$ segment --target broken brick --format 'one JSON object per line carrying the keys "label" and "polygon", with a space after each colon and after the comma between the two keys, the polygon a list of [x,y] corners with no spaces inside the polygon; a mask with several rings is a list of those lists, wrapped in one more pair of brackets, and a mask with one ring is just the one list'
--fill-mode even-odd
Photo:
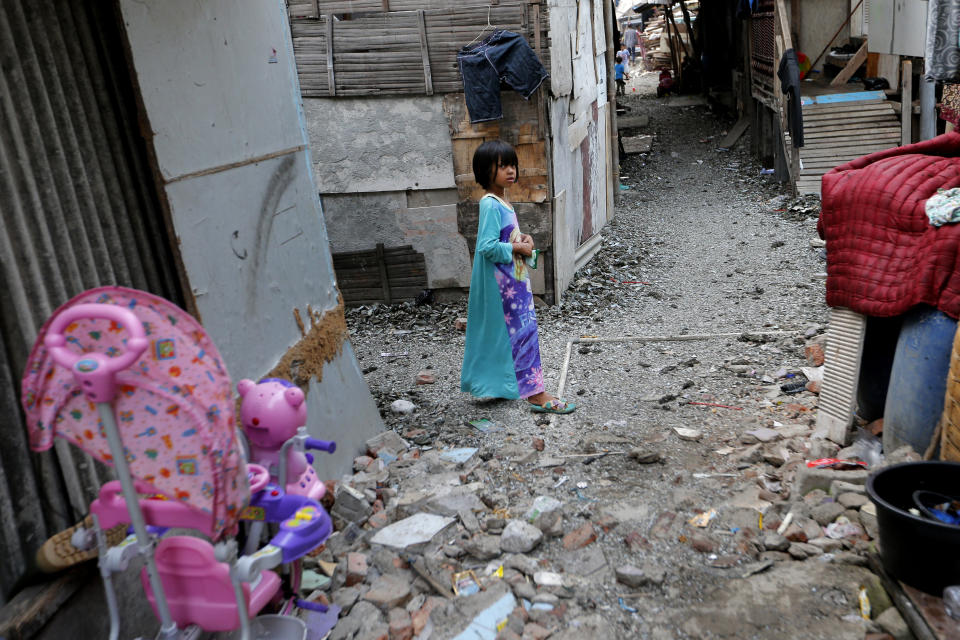
{"label": "broken brick", "polygon": [[581,549],[596,541],[597,535],[592,524],[588,522],[563,537],[562,544],[564,549],[569,550]]}

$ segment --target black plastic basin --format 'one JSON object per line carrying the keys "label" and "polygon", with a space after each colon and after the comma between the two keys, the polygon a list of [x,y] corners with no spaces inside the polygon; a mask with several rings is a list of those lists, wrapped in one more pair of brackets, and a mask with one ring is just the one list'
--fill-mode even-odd
{"label": "black plastic basin", "polygon": [[881,557],[884,568],[888,573],[909,585],[939,597],[946,586],[960,584],[960,526],[949,525],[909,513],[908,509],[914,507],[913,493],[918,490],[929,491],[950,495],[960,495],[960,463],[930,461],[902,463],[881,469],[868,478],[866,488],[868,496],[876,506]]}

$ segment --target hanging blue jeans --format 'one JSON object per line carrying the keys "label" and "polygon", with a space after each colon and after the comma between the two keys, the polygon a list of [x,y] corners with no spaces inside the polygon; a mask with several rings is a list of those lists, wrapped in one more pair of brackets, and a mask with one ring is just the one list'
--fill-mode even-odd
{"label": "hanging blue jeans", "polygon": [[464,86],[466,103],[471,123],[483,122],[503,118],[500,98],[500,82],[505,83],[528,99],[549,75],[524,37],[516,33],[504,30],[496,30],[488,37],[478,43],[469,45],[458,52],[457,57]]}

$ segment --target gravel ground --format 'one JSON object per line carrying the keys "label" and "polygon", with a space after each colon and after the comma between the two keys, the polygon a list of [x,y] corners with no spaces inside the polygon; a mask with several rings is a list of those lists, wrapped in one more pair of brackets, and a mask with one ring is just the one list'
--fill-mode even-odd
{"label": "gravel ground", "polygon": [[[826,328],[821,249],[811,246],[819,207],[791,200],[749,154],[749,131],[730,152],[715,148],[734,122],[702,106],[672,107],[655,98],[656,75],[637,75],[625,100],[631,115],[648,114],[650,126],[635,132],[655,135],[651,153],[621,158],[621,189],[615,219],[603,231],[602,249],[575,277],[560,306],[539,308],[540,342],[548,391],[558,388],[567,341],[583,336],[611,337],[735,334],[731,337],[683,341],[574,343],[563,394],[580,405],[575,413],[550,420],[530,413],[520,401],[476,400],[458,391],[464,334],[453,327],[457,317],[466,317],[466,300],[434,305],[361,308],[348,311],[352,344],[387,424],[426,448],[478,447],[485,463],[473,476],[485,482],[484,503],[513,515],[524,513],[536,495],[549,495],[564,501],[564,532],[608,518],[593,553],[565,551],[557,537],[530,553],[544,564],[574,575],[590,588],[577,590],[575,607],[603,613],[623,638],[791,637],[790,631],[828,613],[797,613],[802,618],[729,629],[706,630],[685,624],[686,613],[710,601],[712,589],[739,575],[756,556],[736,531],[744,512],[735,501],[788,477],[790,465],[746,464],[734,454],[745,446],[744,431],[763,426],[811,426],[817,399],[810,391],[789,397],[779,392],[780,383],[806,365],[803,345]],[[638,591],[614,582],[612,569],[627,564],[662,567],[662,582]],[[704,531],[706,552],[694,549],[699,534],[687,519],[711,507],[720,510],[716,523]],[[418,408],[410,415],[393,415],[388,406],[396,399],[410,399]],[[623,454],[639,446],[660,462],[645,465]],[[809,452],[792,443],[781,453],[795,464]],[[486,417],[498,427],[482,433],[467,422]],[[435,384],[415,385],[415,376],[426,369],[437,378]],[[680,439],[674,428],[696,429],[695,440]],[[823,637],[845,637],[837,626],[826,626]],[[544,452],[533,453],[533,438],[544,439]],[[855,603],[843,602],[842,613],[855,612]],[[595,460],[583,454],[615,452]],[[623,540],[636,531],[635,545]]]}

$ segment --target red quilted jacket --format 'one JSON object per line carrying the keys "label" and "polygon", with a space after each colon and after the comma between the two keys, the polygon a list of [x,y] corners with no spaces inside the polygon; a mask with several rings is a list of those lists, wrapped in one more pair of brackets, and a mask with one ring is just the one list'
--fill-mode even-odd
{"label": "red quilted jacket", "polygon": [[869,316],[892,316],[901,314],[917,304],[929,304],[955,319],[960,318],[960,224],[949,224],[938,228],[930,225],[925,212],[925,203],[939,188],[960,187],[960,133],[949,133],[927,141],[873,153],[832,169],[822,179],[822,210],[817,230],[827,243],[827,305],[844,307]]}

